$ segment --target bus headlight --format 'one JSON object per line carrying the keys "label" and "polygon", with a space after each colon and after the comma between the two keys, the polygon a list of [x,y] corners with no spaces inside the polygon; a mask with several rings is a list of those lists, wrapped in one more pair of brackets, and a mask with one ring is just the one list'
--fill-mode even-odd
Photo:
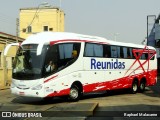
{"label": "bus headlight", "polygon": [[11,83],[11,88],[12,88],[16,87],[14,83]]}
{"label": "bus headlight", "polygon": [[32,88],[32,90],[38,90],[42,89],[42,85],[40,84]]}

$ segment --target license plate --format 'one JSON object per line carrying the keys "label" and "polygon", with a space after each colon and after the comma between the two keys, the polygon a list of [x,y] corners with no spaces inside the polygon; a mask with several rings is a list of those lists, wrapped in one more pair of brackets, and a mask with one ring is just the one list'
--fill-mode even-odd
{"label": "license plate", "polygon": [[19,95],[25,95],[25,93],[23,92],[19,92]]}

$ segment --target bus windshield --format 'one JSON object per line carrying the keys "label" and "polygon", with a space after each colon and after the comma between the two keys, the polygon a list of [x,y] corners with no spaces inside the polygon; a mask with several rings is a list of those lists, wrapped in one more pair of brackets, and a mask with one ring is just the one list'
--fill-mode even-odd
{"label": "bus windshield", "polygon": [[39,55],[37,55],[37,50],[38,44],[32,44],[22,45],[18,50],[17,54],[13,63],[13,75],[12,75],[14,79],[25,80],[31,80],[38,79],[40,78],[49,76],[61,70],[74,63],[77,59],[79,55],[80,49],[80,43],[59,43],[61,44],[56,44],[51,46],[49,45],[44,45],[42,49],[42,53]]}
{"label": "bus windshield", "polygon": [[13,75],[12,75],[14,79],[29,80],[37,79],[42,77],[42,71],[43,63],[47,50],[48,46],[45,45],[43,48],[41,55],[38,55],[37,57],[37,50],[38,44],[29,44],[25,45],[22,45],[18,50],[15,58],[13,62]]}

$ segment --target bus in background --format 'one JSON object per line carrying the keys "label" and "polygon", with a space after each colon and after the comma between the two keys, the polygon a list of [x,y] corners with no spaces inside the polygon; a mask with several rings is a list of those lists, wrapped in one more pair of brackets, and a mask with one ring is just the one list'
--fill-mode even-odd
{"label": "bus in background", "polygon": [[46,98],[52,98],[58,96],[69,96],[70,100],[75,101],[79,100],[83,93],[95,92],[118,89],[130,88],[131,92],[136,93],[139,89],[140,93],[144,91],[146,86],[156,85],[157,79],[157,66],[156,51],[153,47],[119,42],[108,40],[104,38],[93,36],[83,35],[74,33],[60,32],[42,32],[30,36],[23,42],[21,44],[17,43],[9,44],[5,49],[4,54],[6,55],[9,48],[14,45],[18,45],[19,47],[15,59],[13,63],[13,70],[11,88],[12,93],[20,96],[24,96]]}

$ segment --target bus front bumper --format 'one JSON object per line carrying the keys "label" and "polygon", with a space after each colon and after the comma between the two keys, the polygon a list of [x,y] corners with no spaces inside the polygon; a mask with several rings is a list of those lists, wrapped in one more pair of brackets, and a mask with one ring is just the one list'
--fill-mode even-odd
{"label": "bus front bumper", "polygon": [[42,89],[37,90],[39,89],[36,90],[35,88],[35,90],[31,88],[25,89],[20,88],[16,87],[12,87],[11,85],[11,89],[10,87],[11,91],[11,93],[19,96],[30,97],[35,97],[42,98],[46,95],[44,95],[44,90]]}

